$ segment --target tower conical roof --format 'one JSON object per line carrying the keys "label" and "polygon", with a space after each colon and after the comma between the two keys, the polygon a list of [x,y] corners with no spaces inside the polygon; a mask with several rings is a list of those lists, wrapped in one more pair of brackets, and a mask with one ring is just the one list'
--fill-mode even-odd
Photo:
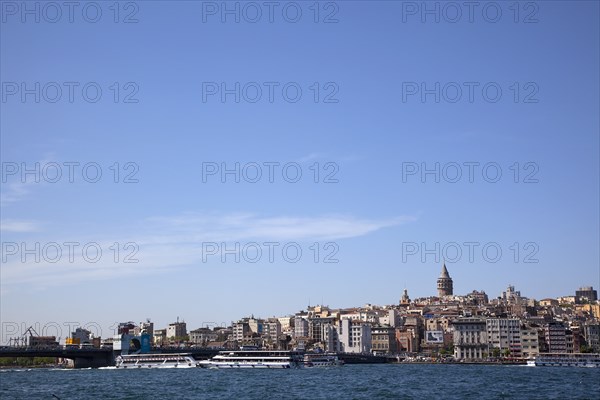
{"label": "tower conical roof", "polygon": [[445,263],[444,262],[440,276],[440,278],[450,278],[449,274],[446,267]]}

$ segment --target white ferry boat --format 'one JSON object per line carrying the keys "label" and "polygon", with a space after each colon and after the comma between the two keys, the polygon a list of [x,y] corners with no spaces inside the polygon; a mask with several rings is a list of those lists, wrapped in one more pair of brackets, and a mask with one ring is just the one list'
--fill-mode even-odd
{"label": "white ferry boat", "polygon": [[344,361],[339,359],[336,354],[318,353],[308,353],[304,355],[304,365],[307,367],[329,367],[340,366],[344,365]]}
{"label": "white ferry boat", "polygon": [[159,353],[157,354],[140,354],[120,355],[116,357],[116,369],[122,369],[153,368],[193,368],[197,367],[197,361],[188,353]]}
{"label": "white ferry boat", "polygon": [[594,353],[548,353],[544,354],[541,354],[535,358],[527,361],[527,366],[548,366],[593,367],[600,368],[600,354]]}
{"label": "white ferry boat", "polygon": [[265,368],[272,369],[299,368],[303,366],[303,357],[301,353],[292,351],[250,350],[241,350],[239,351],[222,351],[211,359],[198,362],[198,366],[205,368],[219,368],[223,369],[248,368]]}

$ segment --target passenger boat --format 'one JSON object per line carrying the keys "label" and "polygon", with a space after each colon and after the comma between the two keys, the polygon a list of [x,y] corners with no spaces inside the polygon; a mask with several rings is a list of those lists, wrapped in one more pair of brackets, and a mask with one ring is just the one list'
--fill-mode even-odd
{"label": "passenger boat", "polygon": [[527,366],[556,366],[585,367],[593,367],[600,368],[600,354],[594,353],[547,353],[545,354],[541,354],[533,359],[527,361]]}
{"label": "passenger boat", "polygon": [[192,368],[197,367],[197,361],[188,353],[158,353],[156,354],[140,354],[120,355],[116,357],[116,368],[119,369],[156,368]]}
{"label": "passenger boat", "polygon": [[307,367],[327,367],[340,366],[344,365],[344,361],[339,359],[336,354],[318,353],[308,353],[304,355],[304,365]]}
{"label": "passenger boat", "polygon": [[299,368],[303,366],[303,358],[302,353],[293,351],[249,350],[242,350],[238,351],[222,351],[210,360],[202,360],[197,365],[204,368],[218,368],[222,369],[243,368],[261,368],[274,369]]}

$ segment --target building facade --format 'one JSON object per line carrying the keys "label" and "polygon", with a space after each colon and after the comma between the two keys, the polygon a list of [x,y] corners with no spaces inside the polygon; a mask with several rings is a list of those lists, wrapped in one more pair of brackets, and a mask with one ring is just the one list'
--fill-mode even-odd
{"label": "building facade", "polygon": [[279,319],[275,318],[270,318],[266,321],[265,321],[263,329],[264,329],[264,336],[271,339],[276,340],[277,340],[282,333],[282,328]]}
{"label": "building facade", "polygon": [[297,338],[308,338],[309,334],[309,324],[307,320],[305,318],[301,317],[296,317],[294,321],[294,337]]}
{"label": "building facade", "polygon": [[596,323],[590,323],[584,325],[582,330],[585,341],[588,348],[592,351],[596,353],[600,353],[600,324]]}
{"label": "building facade", "polygon": [[575,294],[576,300],[578,303],[585,302],[593,302],[597,300],[598,300],[597,291],[592,288],[594,287],[591,286],[587,287],[582,287],[577,290],[576,290]]}
{"label": "building facade", "polygon": [[494,349],[498,349],[500,355],[507,355],[511,357],[521,358],[522,354],[521,341],[521,320],[514,318],[488,318],[486,322],[487,337],[489,348],[489,352],[491,355]]}
{"label": "building facade", "polygon": [[486,324],[485,320],[478,318],[462,318],[453,320],[451,324],[454,330],[453,338],[454,346],[454,357],[458,360],[480,360],[487,357],[488,348]]}
{"label": "building facade", "polygon": [[544,328],[545,340],[547,347],[547,351],[550,353],[566,353],[567,349],[566,330],[563,324],[558,322],[553,322],[548,324]]}
{"label": "building facade", "polygon": [[244,340],[244,336],[245,337],[251,332],[250,327],[250,326],[247,320],[241,320],[231,325],[233,326],[232,327],[232,340],[240,342]]}
{"label": "building facade", "polygon": [[394,327],[387,325],[375,325],[371,327],[372,353],[385,354],[392,354],[397,352],[396,340]]}
{"label": "building facade", "polygon": [[523,358],[534,358],[539,355],[539,333],[537,327],[525,326],[521,326],[521,350]]}
{"label": "building facade", "polygon": [[154,332],[154,323],[149,320],[151,319],[147,319],[145,322],[141,322],[139,325],[139,332],[135,335],[139,335],[143,333],[150,335],[151,340],[153,340]]}
{"label": "building facade", "polygon": [[199,345],[205,345],[210,342],[216,341],[218,338],[218,333],[208,328],[201,328],[194,330],[190,331],[189,336],[189,342]]}
{"label": "building facade", "polygon": [[175,322],[168,325],[166,333],[167,334],[167,338],[181,338],[185,336],[187,336],[187,327],[185,322]]}
{"label": "building facade", "polygon": [[338,326],[339,346],[341,352],[354,353],[370,353],[372,348],[371,325],[370,324],[358,321],[354,321],[349,319],[342,319]]}
{"label": "building facade", "polygon": [[156,329],[155,331],[154,329],[154,334],[153,339],[154,345],[159,346],[166,344],[167,334],[167,329]]}
{"label": "building facade", "polygon": [[418,333],[415,327],[402,326],[402,327],[396,328],[395,333],[396,341],[396,345],[398,352],[414,353],[419,350],[419,344]]}

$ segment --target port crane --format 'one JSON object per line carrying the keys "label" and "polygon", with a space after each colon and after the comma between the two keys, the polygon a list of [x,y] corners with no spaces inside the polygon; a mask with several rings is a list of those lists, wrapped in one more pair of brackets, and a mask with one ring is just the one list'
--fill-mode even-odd
{"label": "port crane", "polygon": [[13,347],[26,347],[28,343],[27,342],[27,335],[28,333],[31,337],[35,336],[36,337],[40,336],[37,332],[33,327],[34,326],[30,326],[30,327],[26,329],[24,333],[19,337],[10,338],[9,341],[9,345]]}

